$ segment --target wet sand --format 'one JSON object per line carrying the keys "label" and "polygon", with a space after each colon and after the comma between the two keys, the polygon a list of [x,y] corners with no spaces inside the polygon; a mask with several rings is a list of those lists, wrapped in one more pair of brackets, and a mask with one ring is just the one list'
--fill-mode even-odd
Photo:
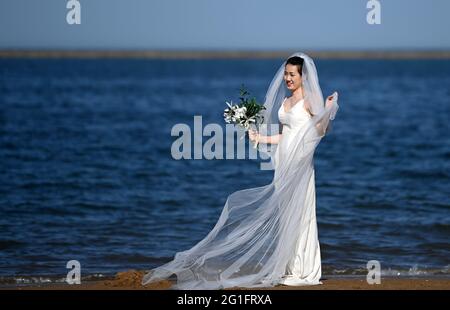
{"label": "wet sand", "polygon": [[[450,278],[398,278],[390,277],[381,279],[381,284],[377,285],[371,285],[367,284],[365,277],[356,278],[332,277],[328,278],[324,277],[322,280],[323,284],[315,286],[302,286],[296,287],[279,285],[275,287],[259,288],[263,290],[450,290]],[[141,284],[141,280],[145,272],[131,270],[124,272],[118,273],[115,278],[110,280],[83,282],[79,285],[59,284],[25,285],[15,286],[6,289],[29,290],[166,290],[171,288],[171,282],[167,281],[163,281],[143,286]],[[233,290],[246,290],[246,288],[240,288],[230,288]]]}

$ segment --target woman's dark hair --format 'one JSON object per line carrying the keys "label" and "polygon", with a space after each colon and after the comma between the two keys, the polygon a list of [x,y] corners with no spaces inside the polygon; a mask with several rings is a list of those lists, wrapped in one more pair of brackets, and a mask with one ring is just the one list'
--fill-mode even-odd
{"label": "woman's dark hair", "polygon": [[293,56],[295,57],[289,57],[291,58],[287,59],[286,64],[296,65],[298,69],[299,74],[302,75],[302,71],[304,60],[304,59],[298,56]]}

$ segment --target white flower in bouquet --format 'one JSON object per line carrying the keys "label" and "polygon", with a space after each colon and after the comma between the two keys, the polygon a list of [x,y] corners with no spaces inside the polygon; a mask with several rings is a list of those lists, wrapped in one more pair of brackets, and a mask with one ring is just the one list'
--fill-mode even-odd
{"label": "white flower in bouquet", "polygon": [[[261,112],[266,108],[262,105],[258,104],[255,98],[247,98],[249,93],[242,84],[240,91],[240,104],[235,104],[231,101],[226,103],[228,107],[224,111],[224,118],[225,122],[241,126],[248,132],[252,126],[258,127],[259,124],[263,122],[264,118]],[[254,146],[256,148],[259,142],[256,142]]]}

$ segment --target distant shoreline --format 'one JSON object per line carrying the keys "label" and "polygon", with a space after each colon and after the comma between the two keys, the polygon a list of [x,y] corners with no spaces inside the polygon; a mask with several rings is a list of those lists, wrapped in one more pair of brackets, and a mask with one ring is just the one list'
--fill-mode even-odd
{"label": "distant shoreline", "polygon": [[[285,58],[295,51],[177,51],[169,50],[165,51],[161,50],[156,51],[146,50],[29,50],[9,49],[7,50],[0,50],[0,58],[102,58],[127,58],[160,59],[276,59]],[[324,59],[450,59],[450,50],[409,51],[394,50],[390,51],[304,51],[313,58]]]}

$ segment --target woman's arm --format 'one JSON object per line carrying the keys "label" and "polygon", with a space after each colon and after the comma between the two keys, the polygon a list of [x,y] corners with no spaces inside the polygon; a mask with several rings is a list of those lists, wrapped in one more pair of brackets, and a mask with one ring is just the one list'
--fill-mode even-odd
{"label": "woman's arm", "polygon": [[270,136],[266,136],[260,135],[257,131],[251,130],[249,132],[249,137],[252,142],[255,142],[267,144],[278,144],[280,140],[281,136],[281,134],[278,134]]}
{"label": "woman's arm", "polygon": [[[327,114],[327,117],[322,119],[321,120],[317,122],[316,127],[318,133],[321,137],[322,136],[324,135],[329,131],[331,123],[330,122],[330,116],[331,115]],[[326,108],[331,108],[333,104],[333,100],[336,99],[337,101],[337,96],[338,96],[337,92],[336,92],[331,95],[327,97],[325,105]],[[336,98],[334,98],[334,95],[336,95]]]}

